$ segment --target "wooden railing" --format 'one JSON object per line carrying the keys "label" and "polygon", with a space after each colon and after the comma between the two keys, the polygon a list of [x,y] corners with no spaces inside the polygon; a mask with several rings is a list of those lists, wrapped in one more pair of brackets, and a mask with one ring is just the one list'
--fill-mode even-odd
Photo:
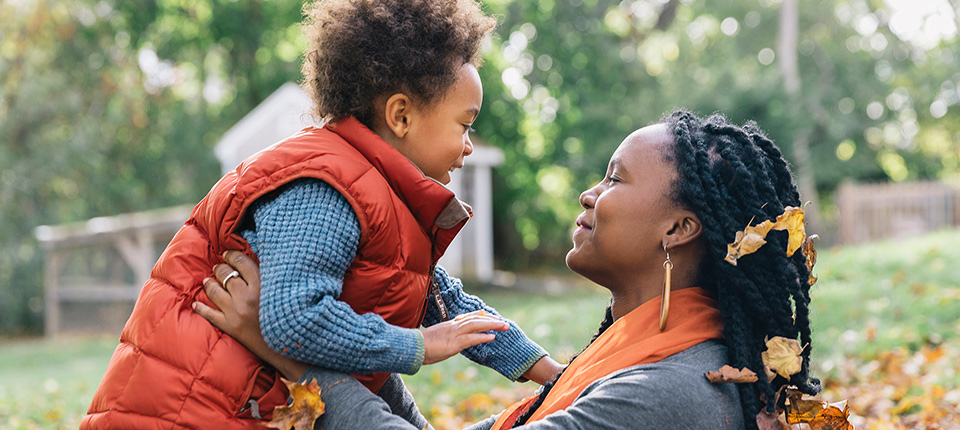
{"label": "wooden railing", "polygon": [[891,238],[902,238],[960,225],[960,210],[958,189],[944,182],[926,181],[894,184],[867,184],[843,183],[838,190],[836,200],[840,211],[838,227],[841,244],[856,244]]}
{"label": "wooden railing", "polygon": [[49,337],[66,331],[118,332],[132,309],[143,283],[149,278],[150,272],[160,253],[191,213],[192,206],[181,206],[153,211],[95,218],[84,222],[55,226],[39,226],[34,233],[45,251],[44,293],[45,297],[45,332]]}

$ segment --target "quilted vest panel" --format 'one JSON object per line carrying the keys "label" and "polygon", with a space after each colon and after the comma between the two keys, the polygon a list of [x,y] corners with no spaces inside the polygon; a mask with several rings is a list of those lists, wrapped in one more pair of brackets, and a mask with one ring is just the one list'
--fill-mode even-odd
{"label": "quilted vest panel", "polygon": [[[451,192],[423,175],[405,158],[354,119],[349,118],[322,129],[309,128],[248,158],[234,171],[223,177],[200,203],[160,257],[142,291],[80,429],[124,428],[153,429],[209,428],[213,424],[224,429],[263,428],[252,418],[248,400],[257,400],[261,415],[268,420],[275,406],[286,404],[287,392],[277,373],[190,309],[193,300],[211,304],[200,284],[227,249],[239,249],[256,258],[236,230],[251,203],[295,179],[309,177],[323,180],[338,189],[351,204],[360,222],[361,236],[356,257],[346,273],[341,299],[360,314],[375,312],[393,325],[414,328],[421,324],[429,290],[429,269],[467,219],[441,229],[434,224],[456,200]],[[371,391],[378,391],[388,374],[356,375]]]}

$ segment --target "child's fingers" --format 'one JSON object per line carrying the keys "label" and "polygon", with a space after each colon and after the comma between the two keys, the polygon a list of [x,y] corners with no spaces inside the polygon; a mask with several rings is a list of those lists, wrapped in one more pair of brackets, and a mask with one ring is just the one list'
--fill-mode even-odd
{"label": "child's fingers", "polygon": [[194,302],[192,308],[194,312],[200,315],[217,328],[222,328],[225,321],[224,314],[208,306],[201,302]]}
{"label": "child's fingers", "polygon": [[458,315],[453,319],[457,321],[465,319],[472,316],[488,316],[487,312],[485,310],[481,309],[476,311]]}
{"label": "child's fingers", "polygon": [[467,333],[473,333],[489,331],[505,331],[509,329],[509,325],[506,323],[498,319],[489,317],[472,317],[461,321],[459,327],[460,334]]}

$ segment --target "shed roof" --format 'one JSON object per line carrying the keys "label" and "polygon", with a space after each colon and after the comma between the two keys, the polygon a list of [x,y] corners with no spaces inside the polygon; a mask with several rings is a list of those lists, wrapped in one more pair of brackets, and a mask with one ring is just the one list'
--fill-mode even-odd
{"label": "shed roof", "polygon": [[[299,85],[289,82],[284,84],[227,131],[216,145],[214,151],[221,164],[224,173],[232,169],[249,156],[295,133],[304,127],[321,125],[309,115],[312,102]],[[503,162],[503,153],[497,148],[487,145],[480,139],[474,138],[474,153],[464,159],[465,165],[480,166],[496,166]]]}

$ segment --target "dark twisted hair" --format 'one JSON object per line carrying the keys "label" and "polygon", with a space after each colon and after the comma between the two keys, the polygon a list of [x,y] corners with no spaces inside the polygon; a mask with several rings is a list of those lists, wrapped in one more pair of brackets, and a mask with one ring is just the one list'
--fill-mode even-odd
{"label": "dark twisted hair", "polygon": [[336,121],[352,115],[370,128],[375,103],[378,97],[399,92],[405,93],[417,103],[429,103],[440,97],[455,82],[461,66],[468,63],[479,66],[481,61],[479,50],[483,41],[496,25],[496,20],[482,12],[476,0],[320,0],[306,5],[304,10],[307,17],[303,26],[309,45],[302,70],[304,76],[303,87],[316,105],[314,114],[325,120]]}
{"label": "dark twisted hair", "polygon": [[[681,109],[660,120],[671,129],[675,142],[664,158],[676,165],[679,174],[673,190],[673,198],[676,203],[694,212],[702,223],[705,251],[698,270],[697,285],[714,293],[717,297],[724,324],[724,331],[731,365],[756,371],[759,381],[749,384],[737,384],[746,428],[757,429],[756,416],[764,406],[773,413],[775,393],[784,385],[796,385],[801,392],[813,395],[820,391],[820,381],[810,376],[809,272],[802,252],[786,257],[787,237],[786,232],[772,231],[767,237],[767,243],[755,253],[739,260],[736,267],[724,261],[728,243],[733,242],[736,232],[745,228],[748,224],[776,218],[788,206],[801,206],[800,195],[780,151],[752,121],[741,127],[728,123],[722,115],[716,114],[703,119]],[[768,382],[760,354],[765,350],[765,338],[775,336],[798,339],[803,346],[801,371],[787,380],[779,375]],[[519,418],[516,425],[525,423],[550,391],[552,384],[547,384],[530,410]],[[613,323],[609,309],[595,338]]]}

